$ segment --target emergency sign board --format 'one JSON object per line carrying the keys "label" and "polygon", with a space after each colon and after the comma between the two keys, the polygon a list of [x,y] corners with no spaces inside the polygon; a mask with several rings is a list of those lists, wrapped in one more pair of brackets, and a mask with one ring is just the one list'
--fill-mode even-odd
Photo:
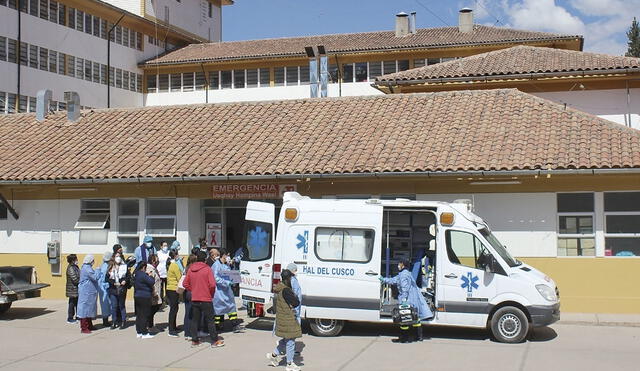
{"label": "emergency sign board", "polygon": [[248,184],[236,184],[229,183],[225,184],[212,185],[212,199],[282,199],[284,192],[293,192],[297,191],[297,185],[293,184],[258,183]]}
{"label": "emergency sign board", "polygon": [[222,227],[221,223],[206,223],[206,234],[207,246],[217,248],[221,247],[222,231]]}

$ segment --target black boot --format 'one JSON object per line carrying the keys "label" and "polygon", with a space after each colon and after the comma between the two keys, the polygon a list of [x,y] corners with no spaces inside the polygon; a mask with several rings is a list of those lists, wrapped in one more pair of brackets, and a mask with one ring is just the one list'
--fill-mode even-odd
{"label": "black boot", "polygon": [[115,320],[111,323],[111,330],[115,330],[117,328],[117,324]]}
{"label": "black boot", "polygon": [[416,331],[415,332],[416,341],[421,342],[423,341],[423,332],[422,325],[415,327]]}
{"label": "black boot", "polygon": [[107,328],[110,324],[108,318],[109,317],[103,317],[102,319],[103,327]]}

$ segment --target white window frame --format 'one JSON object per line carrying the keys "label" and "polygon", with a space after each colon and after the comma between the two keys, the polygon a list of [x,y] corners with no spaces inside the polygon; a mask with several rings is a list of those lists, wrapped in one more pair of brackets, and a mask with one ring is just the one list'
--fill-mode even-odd
{"label": "white window frame", "polygon": [[[596,212],[595,214],[596,206],[596,192],[580,191],[582,192],[559,192],[555,194],[556,203],[558,198],[558,194],[583,193],[592,193],[594,196],[593,212],[558,212],[556,208],[556,223],[557,227],[556,234],[556,257],[565,258],[593,258],[599,256],[598,254],[599,250],[596,236]],[[558,255],[558,243],[560,239],[589,239],[589,238],[594,240],[594,255],[579,255],[573,256],[565,255],[567,256]],[[592,233],[587,234],[573,233],[560,233],[560,218],[564,216],[574,217],[587,216],[591,216],[592,220]]]}
{"label": "white window frame", "polygon": [[[128,199],[124,198],[122,199],[118,199],[116,204],[117,210],[116,208],[117,216],[117,236],[118,238],[122,237],[126,238],[139,237],[140,217],[140,199]],[[138,201],[138,214],[134,216],[135,215],[120,215],[120,201]],[[128,219],[130,220],[135,219],[136,221],[137,229],[136,233],[120,233],[120,221],[123,219]]]}
{"label": "white window frame", "polygon": [[[604,250],[606,250],[606,238],[640,238],[640,233],[607,233],[607,216],[615,215],[620,216],[636,216],[640,215],[640,210],[636,211],[604,211],[604,215],[603,228],[605,243]],[[612,191],[608,192],[603,192],[603,197],[608,193],[638,193],[638,191]],[[606,258],[615,257],[617,256],[605,256]],[[603,210],[606,208],[603,200]],[[633,257],[616,257],[618,258],[631,258]]]}
{"label": "white window frame", "polygon": [[[74,227],[74,229],[79,231],[78,236],[78,244],[88,246],[100,246],[108,244],[108,237],[110,228],[105,228],[110,219],[111,205],[109,199],[84,199],[80,201],[80,215]],[[99,231],[104,231],[104,241],[99,243],[93,243],[89,244],[85,243],[82,243],[82,230]],[[105,213],[95,212],[88,212],[94,210],[102,210],[100,209],[83,209],[82,201],[105,201],[109,203],[108,209],[104,209]],[[78,225],[84,217],[88,216],[104,217],[104,220],[101,227],[78,227]]]}
{"label": "white window frame", "polygon": [[[155,237],[162,238],[167,238],[171,237],[175,238],[177,233],[176,229],[177,215],[171,215],[167,214],[161,215],[149,215],[149,209],[150,209],[148,205],[150,201],[159,200],[173,200],[176,204],[176,214],[177,212],[177,199],[165,198],[153,198],[151,199],[146,199],[145,211],[146,211],[145,215],[144,230],[145,234],[155,238]],[[173,234],[150,234],[147,230],[148,221],[152,219],[173,219]]]}

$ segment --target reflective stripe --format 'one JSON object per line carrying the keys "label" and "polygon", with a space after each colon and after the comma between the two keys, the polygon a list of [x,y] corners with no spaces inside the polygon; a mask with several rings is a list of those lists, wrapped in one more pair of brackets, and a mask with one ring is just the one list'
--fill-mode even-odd
{"label": "reflective stripe", "polygon": [[409,328],[409,326],[400,326],[400,329],[403,330],[408,330]]}
{"label": "reflective stripe", "polygon": [[413,327],[420,327],[423,325],[420,323],[417,323],[413,324]]}

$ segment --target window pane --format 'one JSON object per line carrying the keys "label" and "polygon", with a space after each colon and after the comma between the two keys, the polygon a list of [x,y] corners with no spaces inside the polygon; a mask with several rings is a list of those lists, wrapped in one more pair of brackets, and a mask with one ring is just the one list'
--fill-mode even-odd
{"label": "window pane", "polygon": [[640,238],[605,238],[605,256],[640,256]]}
{"label": "window pane", "polygon": [[56,23],[58,22],[57,15],[58,15],[57,2],[54,0],[49,0],[49,20],[52,22]]}
{"label": "window pane", "polygon": [[604,203],[605,211],[640,211],[640,192],[615,192],[611,193],[607,192],[608,193],[604,193]]}
{"label": "window pane", "polygon": [[85,214],[94,213],[110,213],[110,201],[107,199],[88,199],[86,200],[81,200],[81,213]]}
{"label": "window pane", "polygon": [[333,64],[329,64],[328,69],[329,76],[328,81],[330,83],[337,83],[339,78],[339,75],[338,66]]}
{"label": "window pane", "polygon": [[153,236],[154,235],[159,235],[170,236],[174,234],[175,218],[147,218],[146,223],[146,234]]}
{"label": "window pane", "polygon": [[29,66],[33,68],[38,68],[38,47],[34,45],[29,45]]}
{"label": "window pane", "polygon": [[593,234],[593,218],[590,216],[559,216],[559,234]]}
{"label": "window pane", "polygon": [[85,13],[84,24],[85,28],[84,29],[85,33],[92,34],[92,15],[90,14]]}
{"label": "window pane", "polygon": [[58,74],[65,75],[65,54],[60,52],[59,54],[58,52]]}
{"label": "window pane", "polygon": [[231,69],[226,71],[221,71],[221,88],[224,89],[228,89],[232,87],[232,73]]}
{"label": "window pane", "polygon": [[148,199],[147,202],[147,215],[176,215],[176,199]]}
{"label": "window pane", "polygon": [[388,61],[384,61],[383,66],[383,74],[395,73],[396,71],[396,61],[394,60],[390,60]]}
{"label": "window pane", "polygon": [[398,71],[404,71],[409,69],[409,61],[407,60],[398,60]]}
{"label": "window pane", "polygon": [[193,91],[194,89],[194,75],[193,71],[188,73],[184,73],[182,74],[183,84],[183,91]]}
{"label": "window pane", "polygon": [[343,66],[343,82],[353,82],[354,72],[354,65],[352,64],[346,64],[344,65]]}
{"label": "window pane", "polygon": [[220,81],[220,75],[219,71],[213,71],[209,73],[209,89],[215,90],[219,89]]}
{"label": "window pane", "polygon": [[67,55],[67,76],[74,77],[75,77],[75,57],[71,56],[72,55]]}
{"label": "window pane", "polygon": [[369,81],[373,81],[377,77],[381,76],[382,75],[381,66],[381,62],[369,62]]}
{"label": "window pane", "polygon": [[640,233],[640,215],[606,215],[606,233]]}
{"label": "window pane", "polygon": [[414,62],[414,68],[424,67],[426,62],[425,59],[415,59]]}
{"label": "window pane", "polygon": [[594,212],[594,193],[558,193],[557,196],[557,204],[558,212]]}
{"label": "window pane", "polygon": [[366,82],[367,80],[367,65],[366,61],[361,63],[356,63],[355,66],[355,81],[358,82]]}
{"label": "window pane", "polygon": [[298,85],[298,68],[296,65],[295,67],[289,66],[290,67],[286,67],[286,85],[289,86],[293,86]]}
{"label": "window pane", "polygon": [[0,60],[5,61],[6,61],[7,57],[7,39],[4,37],[0,36]]}
{"label": "window pane", "polygon": [[203,90],[205,86],[206,81],[205,80],[205,76],[204,72],[196,72],[195,75],[195,89],[198,90]]}
{"label": "window pane", "polygon": [[49,53],[49,71],[55,73],[57,72],[57,52],[52,50],[50,50]]}
{"label": "window pane", "polygon": [[123,27],[123,45],[128,47],[129,45],[129,31],[128,29]]}
{"label": "window pane", "polygon": [[66,6],[63,4],[58,3],[58,24],[64,26],[66,21],[65,18],[66,10]]}
{"label": "window pane", "polygon": [[[48,18],[48,1],[46,0],[40,0],[40,8],[39,10],[40,14],[40,18],[47,20]],[[23,0],[22,0],[23,2],[25,1]]]}
{"label": "window pane", "polygon": [[299,75],[301,85],[308,85],[310,82],[310,78],[309,67],[310,66],[306,65],[305,66],[301,66],[299,67],[299,71],[300,77]]}
{"label": "window pane", "polygon": [[29,107],[28,108],[28,112],[35,112],[36,110],[36,98],[34,97],[29,97],[28,102]]}
{"label": "window pane", "polygon": [[284,67],[278,67],[274,68],[274,78],[275,86],[284,86],[285,76],[285,71]]}
{"label": "window pane", "polygon": [[68,8],[68,22],[67,26],[70,28],[75,29],[75,9],[73,8]]}
{"label": "window pane", "polygon": [[39,0],[29,0],[29,14],[33,16],[39,16],[39,11],[38,13],[39,7]]}
{"label": "window pane", "polygon": [[100,22],[101,25],[100,30],[100,36],[101,38],[106,40],[107,38],[108,29],[107,26],[107,21],[103,19],[101,19]]}
{"label": "window pane", "polygon": [[447,230],[446,234],[447,254],[451,263],[463,265],[468,267],[475,268],[475,251],[477,243],[477,239],[472,234],[464,232],[451,230]]}
{"label": "window pane", "polygon": [[99,83],[100,81],[100,64],[94,62],[92,66],[92,81],[96,83]]}
{"label": "window pane", "polygon": [[92,80],[92,62],[88,60],[85,60],[85,80],[90,81]]}
{"label": "window pane", "polygon": [[139,200],[118,200],[118,216],[139,216]]}
{"label": "window pane", "polygon": [[425,61],[427,61],[427,65],[431,65],[440,63],[440,58],[429,58]]}
{"label": "window pane", "polygon": [[170,91],[174,92],[182,90],[181,89],[181,74],[177,73],[170,75],[171,88]]}
{"label": "window pane", "polygon": [[244,88],[245,86],[245,70],[235,70],[233,71],[234,79],[234,88]]}
{"label": "window pane", "polygon": [[40,70],[48,71],[48,56],[49,52],[48,49],[40,47],[39,52],[39,66]]}
{"label": "window pane", "polygon": [[135,250],[140,244],[139,237],[118,237],[118,243],[122,246],[125,253],[133,253]]}
{"label": "window pane", "polygon": [[107,225],[109,218],[109,214],[81,214],[76,223],[74,227],[76,229],[104,229]]}
{"label": "window pane", "polygon": [[259,71],[260,82],[260,86],[263,87],[269,87],[270,85],[270,69],[268,68],[261,68]]}
{"label": "window pane", "polygon": [[372,230],[356,229],[328,228],[318,228],[316,232],[316,254],[319,259],[326,260],[340,261],[363,262],[368,262],[371,258],[373,248],[374,234]]}
{"label": "window pane", "polygon": [[118,225],[118,233],[121,234],[137,234],[138,232],[138,218],[136,217],[134,218],[119,218]]}
{"label": "window pane", "polygon": [[256,69],[249,69],[246,71],[247,87],[248,88],[257,87],[258,85],[258,70]]}
{"label": "window pane", "polygon": [[84,77],[84,60],[81,58],[76,58],[76,70],[75,77],[81,79],[85,78]]}
{"label": "window pane", "polygon": [[591,238],[559,238],[558,241],[558,256],[595,256],[595,239]]}
{"label": "window pane", "polygon": [[79,231],[79,244],[84,245],[106,245],[108,238],[108,230],[104,229],[96,230],[85,229]]}
{"label": "window pane", "polygon": [[260,261],[268,259],[271,257],[272,228],[271,224],[253,221],[246,221],[245,224],[244,249],[246,253],[243,255],[242,260],[249,261]]}
{"label": "window pane", "polygon": [[24,42],[20,42],[19,44],[20,48],[20,64],[25,66],[27,65],[29,61],[29,56],[28,58],[29,52],[29,48],[28,44]]}
{"label": "window pane", "polygon": [[100,26],[101,22],[100,18],[96,17],[93,17],[93,35],[97,37],[100,37]]}
{"label": "window pane", "polygon": [[155,93],[157,89],[157,75],[148,75],[147,78],[147,92],[150,93]]}
{"label": "window pane", "polygon": [[169,80],[169,75],[167,74],[162,74],[158,75],[158,91],[161,92],[168,92]]}
{"label": "window pane", "polygon": [[75,15],[76,13],[76,30],[81,31],[81,33],[84,29],[84,12],[80,11],[81,10],[76,10]]}

